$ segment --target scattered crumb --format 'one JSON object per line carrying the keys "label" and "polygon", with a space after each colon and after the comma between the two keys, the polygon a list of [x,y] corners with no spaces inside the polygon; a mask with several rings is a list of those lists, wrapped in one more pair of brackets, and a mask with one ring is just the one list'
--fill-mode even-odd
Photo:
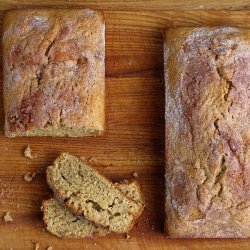
{"label": "scattered crumb", "polygon": [[20,205],[18,203],[16,204],[17,208],[20,208]]}
{"label": "scattered crumb", "polygon": [[36,243],[35,246],[35,250],[39,250],[39,243]]}
{"label": "scattered crumb", "polygon": [[91,159],[90,157],[88,161],[91,162],[97,162],[97,158],[95,157],[91,157]]}
{"label": "scattered crumb", "polygon": [[38,242],[36,242],[32,240],[32,242],[34,245],[34,250],[39,250],[39,246],[40,247]]}
{"label": "scattered crumb", "polygon": [[134,178],[137,178],[138,177],[138,173],[137,172],[133,172],[132,174]]}
{"label": "scattered crumb", "polygon": [[127,232],[126,234],[126,238],[127,240],[131,239],[131,237]]}
{"label": "scattered crumb", "polygon": [[129,180],[125,179],[124,178],[123,183],[129,183]]}
{"label": "scattered crumb", "polygon": [[14,230],[16,232],[18,228],[16,226]]}
{"label": "scattered crumb", "polygon": [[138,160],[137,161],[137,165],[140,165],[140,162],[142,161]]}
{"label": "scattered crumb", "polygon": [[31,149],[30,146],[27,146],[24,151],[25,158],[26,157],[32,159],[36,158],[38,156],[35,154],[33,154]]}
{"label": "scattered crumb", "polygon": [[155,227],[152,223],[151,228],[151,230],[154,231],[155,229]]}
{"label": "scattered crumb", "polygon": [[52,250],[54,248],[52,246],[48,246],[47,249],[48,250]]}
{"label": "scattered crumb", "polygon": [[4,221],[7,222],[12,222],[13,220],[12,216],[11,216],[10,212],[6,212],[6,214],[4,216]]}
{"label": "scattered crumb", "polygon": [[131,151],[127,152],[131,155],[134,155],[135,153]]}
{"label": "scattered crumb", "polygon": [[36,173],[32,173],[28,172],[23,176],[23,179],[27,182],[31,182],[36,175]]}
{"label": "scattered crumb", "polygon": [[96,246],[97,244],[95,241],[94,245]]}

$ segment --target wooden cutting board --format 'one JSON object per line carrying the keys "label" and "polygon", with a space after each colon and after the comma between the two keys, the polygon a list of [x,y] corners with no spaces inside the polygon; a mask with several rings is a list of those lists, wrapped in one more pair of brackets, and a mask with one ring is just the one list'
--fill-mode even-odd
{"label": "wooden cutting board", "polygon": [[[163,69],[163,50],[162,31],[168,26],[232,25],[250,27],[250,1],[244,1],[201,1],[197,0],[127,1],[116,1],[86,1],[84,6],[104,10],[106,21],[106,115],[107,130],[105,136],[93,138],[20,138],[10,139],[4,137],[4,128],[3,101],[0,97],[0,249],[34,249],[36,241],[42,250],[51,245],[55,249],[167,249],[171,250],[204,249],[250,249],[250,240],[236,240],[205,239],[196,240],[182,239],[169,239],[164,236],[163,228],[164,218],[164,92]],[[77,240],[62,240],[46,232],[43,225],[40,209],[41,201],[50,196],[50,191],[46,185],[45,174],[46,166],[52,163],[56,156],[64,151],[93,160],[92,164],[105,175],[115,180],[132,179],[134,171],[138,173],[138,179],[142,186],[146,201],[146,208],[138,223],[130,233],[131,238],[127,240],[125,235],[110,235],[104,238]],[[63,6],[74,6],[83,7],[83,1],[73,1],[68,5],[68,1],[30,1],[0,1],[1,25],[3,11],[7,9],[40,6]],[[32,161],[24,157],[23,150],[29,144],[38,157]],[[23,175],[28,172],[38,172],[36,176],[29,184],[23,180]],[[13,217],[13,222],[5,223],[2,218],[8,210]],[[1,81],[1,96],[2,94],[2,79]]]}

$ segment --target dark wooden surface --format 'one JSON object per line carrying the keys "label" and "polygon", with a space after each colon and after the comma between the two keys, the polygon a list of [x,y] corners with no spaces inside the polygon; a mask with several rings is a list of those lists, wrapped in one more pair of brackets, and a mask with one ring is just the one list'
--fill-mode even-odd
{"label": "dark wooden surface", "polygon": [[[38,242],[41,250],[51,245],[55,249],[167,249],[171,250],[202,249],[249,249],[250,240],[193,240],[169,239],[163,234],[164,212],[164,92],[163,69],[163,52],[162,31],[169,26],[228,25],[250,27],[250,11],[245,10],[250,7],[249,1],[212,1],[170,1],[85,1],[86,6],[105,10],[106,26],[106,116],[107,130],[105,136],[93,138],[21,138],[9,139],[4,137],[3,126],[4,122],[2,97],[0,100],[0,249],[34,249],[34,242]],[[91,163],[101,172],[114,180],[119,180],[133,178],[132,173],[136,171],[146,199],[146,208],[138,223],[130,233],[131,239],[126,239],[125,235],[110,235],[104,238],[77,240],[62,240],[46,232],[43,226],[40,209],[41,201],[49,196],[50,192],[46,184],[45,175],[46,166],[50,164],[59,153],[65,151],[87,158],[95,157],[98,161]],[[21,1],[0,1],[0,15],[6,9],[28,5],[47,6],[60,4],[67,5],[67,1]],[[23,156],[23,150],[29,144],[38,157],[33,160],[28,159]],[[23,175],[28,172],[38,172],[37,176],[29,184],[23,180]],[[6,211],[12,212],[13,222],[9,223],[4,222],[2,218]],[[80,5],[81,1],[71,1],[71,4]],[[240,11],[227,11],[222,9],[237,9]]]}

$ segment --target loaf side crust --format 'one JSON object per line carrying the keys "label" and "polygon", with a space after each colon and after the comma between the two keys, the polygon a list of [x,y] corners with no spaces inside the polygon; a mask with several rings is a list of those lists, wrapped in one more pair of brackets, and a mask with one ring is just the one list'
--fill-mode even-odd
{"label": "loaf side crust", "polygon": [[170,237],[193,238],[250,238],[250,164],[249,160],[250,152],[250,104],[250,33],[249,29],[229,27],[214,28],[182,28],[168,29],[165,35],[164,47],[166,92],[166,198],[165,205],[166,219],[165,226],[166,232]]}

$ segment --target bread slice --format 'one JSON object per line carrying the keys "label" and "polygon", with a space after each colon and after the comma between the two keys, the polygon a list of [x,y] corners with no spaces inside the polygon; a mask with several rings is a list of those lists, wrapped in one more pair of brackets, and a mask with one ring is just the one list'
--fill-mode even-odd
{"label": "bread slice", "polygon": [[98,226],[91,222],[85,219],[75,215],[71,213],[71,212],[66,206],[62,204],[55,198],[51,198],[42,202],[43,219],[47,230],[53,234],[61,238],[80,238],[91,237],[97,234],[103,236],[108,233],[108,229],[104,228],[105,227]]}
{"label": "bread slice", "polygon": [[74,214],[82,216],[98,225],[102,226],[113,232],[124,233],[130,230],[136,220],[143,210],[143,206],[138,202],[134,201],[124,194],[111,182],[95,170],[82,160],[67,153],[62,153],[55,161],[53,165],[47,168],[47,182],[57,197],[59,197],[72,212]]}
{"label": "bread slice", "polygon": [[[91,237],[97,235],[104,236],[110,232],[108,229],[101,226],[98,226],[91,222],[81,217],[75,215],[71,213],[69,209],[64,205],[60,203],[57,199],[52,198],[42,202],[43,219],[46,225],[47,230],[53,234],[59,237],[64,238],[80,238]],[[139,185],[137,181],[135,181],[128,183],[122,183],[117,185],[118,188],[129,197],[134,200],[142,204],[144,203]]]}

